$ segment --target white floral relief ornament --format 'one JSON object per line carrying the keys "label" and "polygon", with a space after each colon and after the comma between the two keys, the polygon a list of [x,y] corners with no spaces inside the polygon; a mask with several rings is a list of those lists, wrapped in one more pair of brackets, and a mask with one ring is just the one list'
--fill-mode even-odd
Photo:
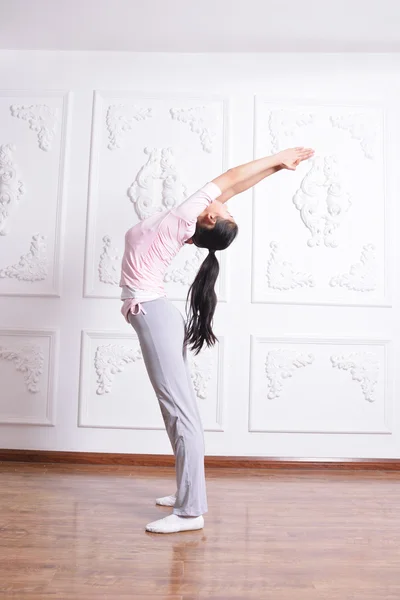
{"label": "white floral relief ornament", "polygon": [[367,159],[374,159],[376,150],[377,132],[377,123],[375,117],[360,113],[353,113],[348,115],[336,116],[331,116],[330,119],[332,126],[349,132],[350,136],[354,139],[360,142],[360,146],[364,154]]}
{"label": "white floral relief ornament", "polygon": [[278,243],[274,241],[270,243],[271,253],[267,266],[267,280],[269,288],[284,291],[292,290],[299,287],[315,287],[315,282],[314,277],[308,273],[297,272],[291,263],[284,260]]}
{"label": "white floral relief ornament", "polygon": [[45,236],[37,234],[32,237],[32,239],[29,252],[21,256],[19,262],[15,264],[2,269],[0,269],[0,278],[12,278],[17,279],[20,281],[28,281],[32,283],[36,281],[41,281],[46,279],[48,275],[47,245]]}
{"label": "white floral relief ornament", "polygon": [[13,153],[15,150],[15,146],[11,144],[0,145],[0,235],[5,235],[9,233],[9,226],[8,222],[9,218],[19,201],[21,196],[25,193],[24,184],[19,178],[17,168],[14,162]]}
{"label": "white floral relief ornament", "polygon": [[0,345],[0,359],[6,360],[14,363],[15,369],[23,374],[25,385],[28,391],[32,393],[37,393],[40,391],[39,384],[40,377],[43,373],[44,357],[43,353],[39,345],[33,344],[27,344],[19,348],[12,348]]}
{"label": "white floral relief ornament", "polygon": [[121,256],[118,250],[112,247],[112,241],[109,235],[103,236],[103,249],[100,258],[98,268],[99,280],[103,283],[113,285],[118,285],[120,280],[121,260]]}
{"label": "white floral relief ornament", "polygon": [[197,248],[196,251],[193,251],[191,256],[187,259],[182,267],[177,267],[167,271],[164,277],[164,283],[178,283],[184,286],[187,286],[191,284],[199,268],[205,257],[206,253],[203,249]]}
{"label": "white floral relief ornament", "polygon": [[370,352],[361,352],[357,353],[352,353],[348,355],[335,355],[331,356],[332,367],[351,372],[352,380],[359,382],[365,399],[369,402],[373,402],[376,400],[375,391],[378,381],[380,367],[375,355]]}
{"label": "white floral relief ornament", "polygon": [[94,364],[97,375],[97,385],[96,393],[99,395],[107,394],[111,392],[115,375],[122,372],[127,364],[136,362],[142,358],[142,354],[140,349],[112,344],[98,346],[95,355]]}
{"label": "white floral relief ornament", "polygon": [[106,125],[108,132],[108,137],[109,141],[108,146],[108,150],[115,150],[121,148],[123,144],[123,137],[125,133],[132,130],[135,122],[143,121],[152,117],[152,109],[134,106],[128,106],[120,104],[118,105],[110,105],[107,110],[106,117]]}
{"label": "white floral relief ornament", "polygon": [[288,139],[293,136],[297,129],[314,123],[315,114],[303,112],[295,109],[276,109],[269,112],[268,126],[271,139],[272,152],[277,152],[287,145]]}
{"label": "white floral relief ornament", "polygon": [[285,349],[279,349],[268,352],[265,363],[265,371],[268,382],[268,399],[272,400],[280,397],[283,387],[283,382],[287,379],[292,377],[296,369],[303,368],[310,365],[314,362],[314,356],[308,353]]}
{"label": "white floral relief ornament", "polygon": [[28,106],[19,105],[14,105],[10,106],[11,115],[28,122],[30,129],[37,133],[38,143],[39,148],[44,151],[48,151],[51,150],[51,146],[57,130],[57,109],[53,109],[44,104],[40,104]]}
{"label": "white floral relief ornament", "polygon": [[[144,151],[148,158],[147,162],[142,166],[127,193],[131,201],[140,220],[144,220],[158,212],[171,209],[175,206],[180,204],[186,198],[186,187],[183,185],[175,164],[175,158],[173,154],[172,148],[145,148]],[[161,182],[161,201],[157,202],[160,182]]]}
{"label": "white floral relief ornament", "polygon": [[344,189],[340,173],[339,164],[335,156],[315,157],[311,163],[311,167],[306,174],[293,198],[293,203],[300,213],[301,220],[311,233],[311,237],[306,243],[311,247],[320,246],[323,242],[326,247],[334,248],[338,246],[334,231],[339,227],[351,205],[350,196]]}
{"label": "white floral relief ornament", "polygon": [[214,129],[212,114],[210,108],[205,106],[199,106],[186,109],[176,108],[170,108],[170,115],[172,119],[189,125],[192,132],[199,136],[202,147],[205,152],[210,153],[213,151],[213,145],[217,134]]}
{"label": "white floral relief ornament", "polygon": [[346,288],[351,291],[368,292],[376,290],[377,286],[377,273],[376,250],[375,246],[372,244],[368,244],[363,247],[360,259],[361,261],[350,266],[349,272],[333,277],[330,281],[330,286],[333,287],[339,286],[343,288]]}
{"label": "white floral relief ornament", "polygon": [[205,400],[207,397],[208,386],[212,376],[212,368],[213,358],[210,350],[206,349],[196,356],[190,353],[188,358],[189,362],[191,377],[196,396],[200,400]]}

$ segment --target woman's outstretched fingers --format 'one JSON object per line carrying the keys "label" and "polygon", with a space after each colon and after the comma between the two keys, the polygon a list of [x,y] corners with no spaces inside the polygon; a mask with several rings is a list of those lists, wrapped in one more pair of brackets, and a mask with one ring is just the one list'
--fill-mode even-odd
{"label": "woman's outstretched fingers", "polygon": [[300,162],[306,160],[310,158],[314,155],[314,150],[310,149],[304,149],[298,153],[298,159]]}

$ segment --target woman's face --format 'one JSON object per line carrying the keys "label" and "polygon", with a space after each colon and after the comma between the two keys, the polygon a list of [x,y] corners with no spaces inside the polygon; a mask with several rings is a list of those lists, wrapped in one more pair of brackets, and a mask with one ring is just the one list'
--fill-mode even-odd
{"label": "woman's face", "polygon": [[[234,218],[232,216],[226,206],[227,205],[216,200],[209,205],[198,217],[197,222],[203,226],[211,228],[216,224],[217,219],[225,219],[230,221],[235,222]],[[184,243],[189,244],[194,244],[191,238]]]}
{"label": "woman's face", "polygon": [[225,219],[234,222],[234,219],[230,213],[225,203],[222,203],[215,199],[198,217],[198,222],[204,226],[209,227],[213,227],[218,219]]}

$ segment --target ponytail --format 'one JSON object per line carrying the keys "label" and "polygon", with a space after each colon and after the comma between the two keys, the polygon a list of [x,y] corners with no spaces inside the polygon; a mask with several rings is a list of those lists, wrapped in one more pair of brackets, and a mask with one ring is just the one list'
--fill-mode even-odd
{"label": "ponytail", "polygon": [[219,274],[219,263],[214,250],[210,250],[208,255],[202,264],[189,290],[187,302],[189,306],[188,319],[186,327],[186,331],[185,342],[189,345],[196,355],[199,353],[205,344],[209,347],[215,344],[217,339],[212,329],[213,319],[217,302],[217,297],[214,287]]}
{"label": "ponytail", "polygon": [[209,249],[209,254],[203,262],[189,290],[187,301],[187,308],[189,304],[188,318],[186,326],[185,341],[196,355],[200,352],[205,344],[209,347],[214,345],[218,341],[212,329],[214,315],[217,302],[217,297],[214,287],[219,274],[219,264],[215,252],[226,249],[235,238],[238,232],[238,228],[235,222],[225,219],[218,219],[213,228],[205,227],[198,222],[192,240],[197,247]]}

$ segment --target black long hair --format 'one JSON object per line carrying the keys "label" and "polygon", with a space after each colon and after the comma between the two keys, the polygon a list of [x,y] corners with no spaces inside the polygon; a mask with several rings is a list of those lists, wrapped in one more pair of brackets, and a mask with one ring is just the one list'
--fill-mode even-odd
{"label": "black long hair", "polygon": [[185,341],[197,356],[205,343],[209,347],[215,344],[217,339],[212,329],[213,318],[217,302],[217,298],[214,287],[219,274],[219,262],[214,252],[226,249],[234,240],[238,232],[238,225],[234,222],[226,219],[218,218],[213,228],[208,228],[198,224],[192,239],[194,244],[199,247],[208,249],[209,253],[203,262],[189,290],[187,299],[188,315],[186,330]]}

